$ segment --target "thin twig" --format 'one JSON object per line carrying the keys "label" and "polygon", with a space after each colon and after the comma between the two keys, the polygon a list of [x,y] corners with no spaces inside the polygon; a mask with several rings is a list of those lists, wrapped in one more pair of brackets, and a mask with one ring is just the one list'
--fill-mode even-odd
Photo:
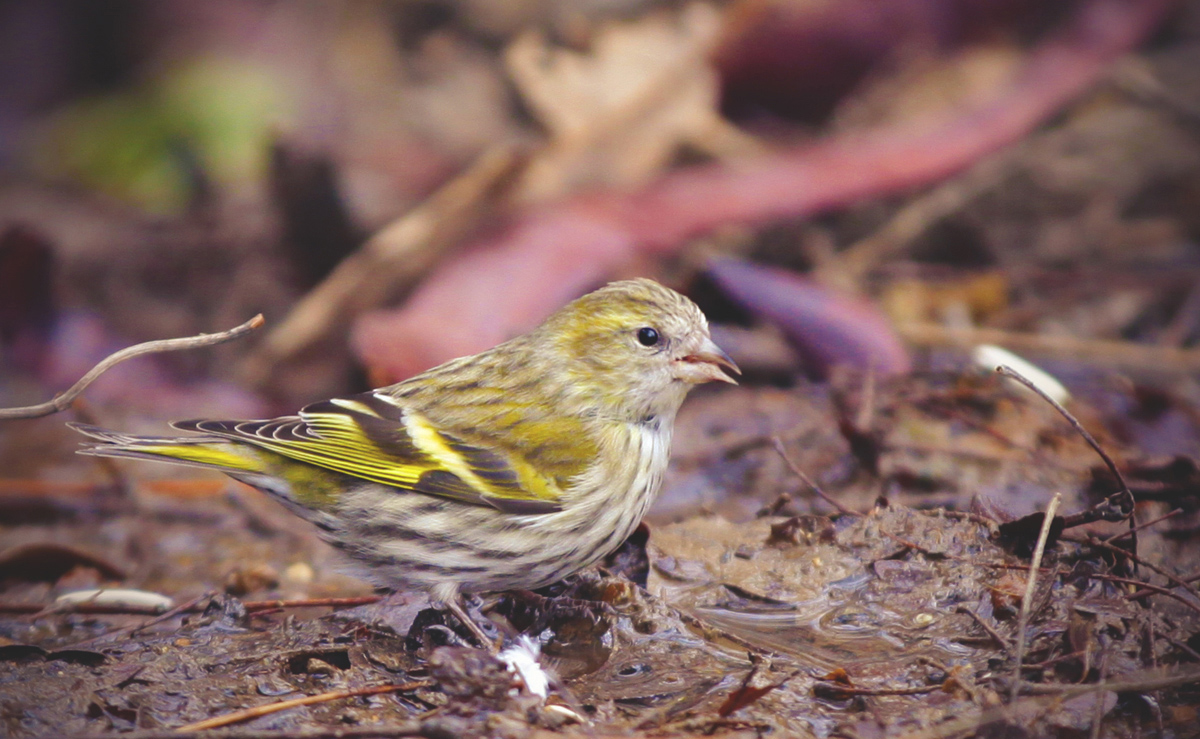
{"label": "thin twig", "polygon": [[425,681],[416,681],[397,685],[386,685],[327,692],[316,695],[287,700],[234,712],[178,727],[175,732],[182,733],[207,730],[226,726],[291,708],[353,697],[372,695],[391,692],[401,692],[429,686],[432,683]]}
{"label": "thin twig", "polygon": [[[1129,533],[1132,539],[1133,553],[1137,551],[1137,529],[1134,510],[1136,502],[1133,494],[1123,476],[1112,459],[1102,448],[1094,438],[1070,412],[1033,382],[1008,366],[1002,364],[996,368],[996,372],[1017,381],[1038,395],[1063,416],[1100,457],[1120,486],[1119,495],[1125,503],[1122,508],[1129,521]],[[1111,505],[1115,496],[1111,496],[1099,505]]]}
{"label": "thin twig", "polygon": [[1118,693],[1146,692],[1200,682],[1200,670],[1175,674],[1147,676],[1142,678],[1134,677],[1120,682],[1077,684],[1024,683],[1020,686],[1025,693],[1035,695],[1057,695],[1068,697],[1102,691],[1110,691]]}
{"label": "thin twig", "polygon": [[1131,535],[1153,526],[1163,521],[1184,513],[1183,508],[1177,508],[1167,513],[1148,521],[1139,524],[1135,527],[1125,531],[1120,532],[1104,540],[1104,543],[1108,544]]}
{"label": "thin twig", "polygon": [[1002,649],[1007,650],[1011,647],[1008,640],[987,623],[981,616],[968,607],[960,605],[956,609],[957,612],[966,614],[972,618]]}
{"label": "thin twig", "polygon": [[850,687],[837,683],[826,683],[818,683],[817,687],[823,688],[828,691],[848,696],[894,696],[926,694],[943,690],[943,684],[902,688],[864,688]]}
{"label": "thin twig", "polygon": [[859,407],[854,423],[856,428],[867,431],[873,426],[876,413],[876,395],[877,391],[876,372],[873,360],[863,378]]}
{"label": "thin twig", "polygon": [[118,628],[74,644],[69,648],[79,648],[103,639],[111,638],[127,632],[132,634],[151,627],[187,612],[197,607],[200,602],[214,596],[216,591],[208,591],[177,606],[163,613],[159,616],[139,624]]}
{"label": "thin twig", "polygon": [[[1149,658],[1152,668],[1159,669],[1160,663],[1155,643],[1157,638],[1155,624],[1155,619],[1153,617],[1145,619],[1145,643],[1144,647],[1145,653]],[[1155,717],[1158,736],[1165,736],[1161,707],[1162,702],[1161,691],[1151,691],[1148,702],[1151,706]],[[1107,678],[1102,675],[1101,682]]]}
{"label": "thin twig", "polygon": [[[380,596],[339,597],[286,600],[247,601],[243,603],[248,613],[257,613],[270,610],[293,608],[320,607],[343,608],[374,604],[381,600]],[[97,615],[133,615],[158,616],[164,615],[157,608],[143,606],[96,604],[84,602],[73,605],[66,609],[52,611]],[[36,614],[47,610],[47,606],[40,604],[14,603],[0,603],[0,613],[23,614]],[[203,611],[196,602],[176,613]]]}
{"label": "thin twig", "polygon": [[848,509],[824,492],[818,484],[814,481],[795,464],[787,454],[782,441],[778,436],[771,436],[771,442],[775,449],[788,467],[823,500],[832,506],[843,515],[861,515]]}
{"label": "thin twig", "polygon": [[1017,381],[1037,394],[1058,411],[1085,440],[1103,460],[1110,472],[1121,487],[1121,492],[1128,494],[1132,499],[1132,494],[1123,476],[1112,459],[1103,449],[1095,439],[1069,411],[1058,402],[1045,393],[1042,389],[1015,370],[1005,365],[1001,365],[996,368],[996,372]]}
{"label": "thin twig", "polygon": [[1190,97],[1165,84],[1152,65],[1145,57],[1130,55],[1113,65],[1113,69],[1109,79],[1117,89],[1135,98],[1139,103],[1152,105],[1166,110],[1191,126],[1196,126],[1200,121],[1200,109]]}
{"label": "thin twig", "polygon": [[[1025,663],[1021,666],[1023,670],[1037,671],[1044,670],[1049,667],[1055,665],[1072,660],[1078,659],[1082,661],[1087,659],[1088,655],[1086,650],[1081,650],[1068,653],[1060,654],[1037,663]],[[1084,673],[1088,672],[1085,668]]]}
{"label": "thin twig", "polygon": [[1097,546],[1130,559],[1139,565],[1144,566],[1165,577],[1176,587],[1182,588],[1190,593],[1200,601],[1200,591],[1186,581],[1170,573],[1164,568],[1154,564],[1126,550],[1103,541],[1092,540],[1086,543],[1093,546]]}
{"label": "thin twig", "polygon": [[996,440],[1005,446],[1022,454],[1030,456],[1040,465],[1053,465],[1062,466],[1051,455],[1047,454],[1036,448],[1032,449],[1028,448],[996,429],[988,423],[975,418],[966,413],[954,408],[939,409],[944,415],[986,435]]}
{"label": "thin twig", "polygon": [[1037,577],[1053,521],[1062,498],[1061,493],[1056,493],[1051,500],[1045,513],[1033,556],[1019,617],[1012,688],[1009,702],[1017,700],[1021,682],[1021,666],[1027,641],[1026,634]]}
{"label": "thin twig", "polygon": [[748,653],[756,655],[767,654],[783,656],[787,654],[773,647],[756,645],[745,639],[735,634],[683,610],[675,610],[676,614],[683,623],[698,631],[704,640],[711,643],[719,640],[728,641]]}
{"label": "thin twig", "polygon": [[271,609],[279,609],[309,607],[353,607],[374,604],[383,599],[379,596],[359,596],[357,597],[340,597],[282,600],[247,601],[243,603],[248,613]]}
{"label": "thin twig", "polygon": [[487,208],[499,200],[526,159],[521,152],[509,144],[499,143],[484,152],[465,170],[413,209],[378,231],[354,253],[346,257],[325,279],[298,302],[280,324],[273,328],[256,350],[241,363],[240,373],[255,384],[266,383],[276,365],[301,354],[358,313],[378,306],[395,293],[410,285],[427,270],[475,224]]}
{"label": "thin twig", "polygon": [[[1028,565],[1001,563],[979,562],[978,566],[986,568],[996,569],[1013,570],[1028,572],[1032,568]],[[1039,568],[1038,572],[1047,573],[1052,572],[1051,568]]]}
{"label": "thin twig", "polygon": [[851,287],[859,285],[864,275],[886,258],[895,254],[931,228],[1004,180],[1014,169],[1013,165],[1023,154],[1025,148],[1018,144],[981,160],[961,176],[953,178],[923,195],[913,199],[895,213],[888,222],[871,234],[843,250],[837,260],[824,269],[822,275],[840,282],[849,282]]}
{"label": "thin twig", "polygon": [[[1150,589],[1146,589],[1137,591],[1131,595],[1127,596],[1127,600],[1137,600],[1153,593]],[[1200,573],[1195,573],[1181,578],[1184,583],[1191,583],[1200,581]]]}
{"label": "thin twig", "polygon": [[1141,590],[1126,596],[1126,600],[1137,600],[1155,594],[1159,594],[1176,600],[1200,615],[1200,605],[1169,589],[1134,579],[1098,573],[1093,573],[1089,577],[1115,582],[1139,586]]}
{"label": "thin twig", "polygon": [[[1094,701],[1091,723],[1090,739],[1100,739],[1102,727],[1102,718],[1104,714],[1106,701],[1101,699]],[[1106,681],[1108,677],[1108,663],[1107,652],[1102,652],[1100,659],[1098,681],[1102,683]]]}
{"label": "thin twig", "polygon": [[71,402],[105,372],[125,360],[144,355],[213,346],[239,338],[263,325],[265,321],[260,313],[245,323],[227,331],[211,334],[201,334],[190,337],[149,341],[123,349],[112,354],[96,365],[67,391],[46,402],[31,406],[12,408],[0,408],[0,420],[36,418],[60,412],[70,406]]}
{"label": "thin twig", "polygon": [[1200,654],[1185,643],[1181,642],[1166,634],[1160,634],[1162,633],[1156,635],[1163,639],[1173,646],[1186,654],[1196,661],[1200,663]]}

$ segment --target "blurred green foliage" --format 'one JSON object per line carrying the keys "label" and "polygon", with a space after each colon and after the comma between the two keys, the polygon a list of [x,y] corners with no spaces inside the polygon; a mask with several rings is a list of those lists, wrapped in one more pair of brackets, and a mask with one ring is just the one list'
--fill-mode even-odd
{"label": "blurred green foliage", "polygon": [[29,152],[34,170],[47,178],[74,182],[158,215],[181,213],[206,183],[234,192],[261,184],[266,171],[270,138],[289,121],[294,107],[284,85],[265,68],[230,59],[199,58],[169,70],[138,87],[103,96],[75,101],[54,113],[35,129]]}

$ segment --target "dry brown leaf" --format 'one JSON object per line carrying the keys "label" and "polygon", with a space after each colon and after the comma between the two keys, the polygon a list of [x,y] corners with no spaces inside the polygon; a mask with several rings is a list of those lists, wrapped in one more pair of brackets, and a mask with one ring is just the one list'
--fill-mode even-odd
{"label": "dry brown leaf", "polygon": [[631,186],[647,182],[669,161],[681,144],[689,143],[705,151],[738,149],[744,141],[717,113],[718,79],[708,58],[722,26],[719,12],[711,4],[693,3],[677,13],[657,13],[635,21],[605,25],[596,34],[589,53],[551,47],[543,36],[533,31],[518,38],[508,49],[505,62],[520,92],[549,133],[547,145],[530,166],[521,190],[526,201],[545,200],[581,185]]}
{"label": "dry brown leaf", "polygon": [[888,123],[915,126],[926,125],[953,111],[976,106],[986,101],[1011,82],[1024,60],[1025,53],[1015,45],[995,44],[968,47],[947,56],[913,60],[903,65],[893,74],[880,75],[840,104],[833,121],[833,129],[840,130],[866,128]]}

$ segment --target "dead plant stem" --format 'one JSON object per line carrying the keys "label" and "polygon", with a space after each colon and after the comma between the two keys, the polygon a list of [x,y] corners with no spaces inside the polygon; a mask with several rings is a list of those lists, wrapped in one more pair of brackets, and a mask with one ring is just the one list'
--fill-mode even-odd
{"label": "dead plant stem", "polygon": [[239,338],[263,325],[265,321],[261,313],[248,321],[232,329],[214,334],[201,334],[190,337],[149,341],[117,351],[97,364],[68,390],[49,401],[31,406],[11,408],[0,408],[0,420],[36,418],[63,411],[98,378],[114,366],[126,360],[142,355],[207,347],[227,342]]}
{"label": "dead plant stem", "polygon": [[201,731],[223,727],[291,708],[353,697],[372,695],[384,693],[408,691],[427,686],[431,683],[418,681],[394,685],[386,685],[328,692],[306,697],[287,700],[234,712],[178,727],[175,731],[181,733]]}
{"label": "dead plant stem", "polygon": [[844,515],[861,515],[848,509],[823,491],[821,487],[814,481],[793,462],[787,454],[782,441],[778,436],[771,437],[772,445],[788,467],[795,474],[814,491],[817,496],[832,506],[840,513]]}
{"label": "dead plant stem", "polygon": [[1010,702],[1015,701],[1019,694],[1021,683],[1021,667],[1027,640],[1027,632],[1032,600],[1035,592],[1037,577],[1053,521],[1062,498],[1061,493],[1056,493],[1051,500],[1045,513],[1032,559],[1024,595],[1022,601],[1018,625],[1013,682],[1010,695]]}

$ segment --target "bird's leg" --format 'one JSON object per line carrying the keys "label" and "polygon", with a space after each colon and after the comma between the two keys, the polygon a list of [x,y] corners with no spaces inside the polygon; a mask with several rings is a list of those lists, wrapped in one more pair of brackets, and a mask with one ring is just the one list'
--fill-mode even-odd
{"label": "bird's leg", "polygon": [[472,633],[482,647],[487,649],[493,654],[497,654],[499,650],[499,645],[493,641],[467,612],[463,606],[464,602],[457,583],[451,582],[443,582],[431,588],[429,595],[434,605],[446,608]]}
{"label": "bird's leg", "polygon": [[489,637],[463,607],[461,603],[461,596],[457,596],[453,599],[446,601],[445,605],[459,621],[463,625],[472,633],[482,647],[496,655],[499,651],[499,645]]}

